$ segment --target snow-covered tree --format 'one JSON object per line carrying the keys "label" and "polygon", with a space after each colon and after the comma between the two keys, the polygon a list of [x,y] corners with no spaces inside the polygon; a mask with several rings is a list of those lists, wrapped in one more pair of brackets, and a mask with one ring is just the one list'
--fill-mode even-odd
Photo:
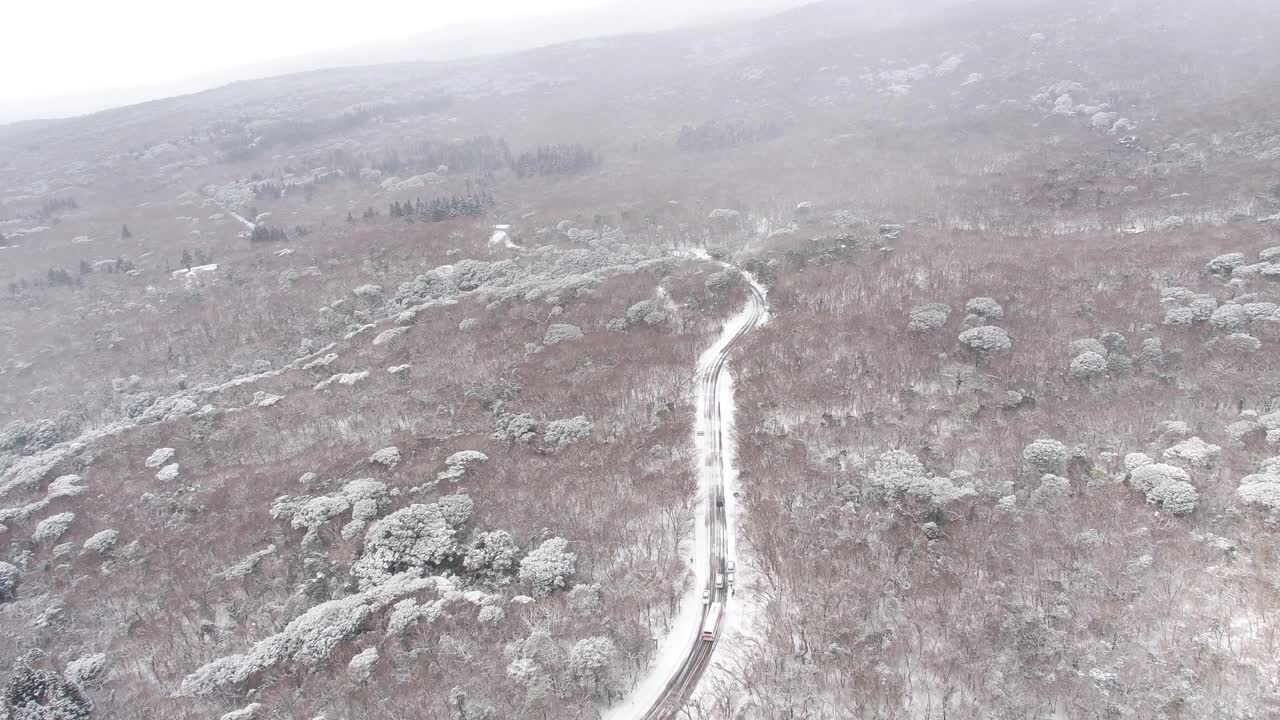
{"label": "snow-covered tree", "polygon": [[516,569],[519,553],[519,549],[511,535],[503,529],[476,533],[469,544],[463,559],[463,565],[468,571],[484,574],[502,574],[512,572]]}
{"label": "snow-covered tree", "polygon": [[20,581],[20,575],[17,567],[7,562],[0,561],[0,603],[11,601],[16,599]]}
{"label": "snow-covered tree", "polygon": [[603,685],[607,685],[610,668],[617,653],[615,645],[609,637],[597,636],[582,639],[576,643],[570,651],[568,665],[573,677],[585,688],[590,688],[594,694],[600,693]]}
{"label": "snow-covered tree", "polygon": [[358,684],[362,684],[370,680],[379,657],[379,653],[377,647],[369,647],[352,657],[347,668],[349,679]]}
{"label": "snow-covered tree", "polygon": [[156,450],[145,460],[145,467],[151,469],[158,468],[164,465],[175,456],[176,452],[174,448],[165,447]]}
{"label": "snow-covered tree", "polygon": [[446,481],[457,482],[461,480],[470,466],[482,463],[488,460],[488,456],[478,451],[469,450],[452,453],[446,460],[447,469],[437,474],[437,481]]}
{"label": "snow-covered tree", "polygon": [[1205,265],[1205,273],[1218,276],[1230,276],[1232,271],[1236,268],[1246,264],[1247,260],[1244,254],[1240,253],[1230,253],[1216,256]]}
{"label": "snow-covered tree", "polygon": [[535,593],[539,595],[547,595],[557,589],[563,588],[568,578],[574,574],[576,567],[576,554],[567,551],[568,541],[558,537],[546,540],[536,549],[527,554],[520,562],[519,578],[533,587]]}
{"label": "snow-covered tree", "polygon": [[87,720],[92,716],[93,705],[76,683],[66,679],[54,672],[34,669],[31,656],[19,659],[8,681],[0,691],[0,718],[15,720]]}
{"label": "snow-covered tree", "polygon": [[1105,374],[1107,370],[1107,360],[1105,356],[1092,352],[1083,352],[1072,359],[1069,369],[1070,375],[1074,378],[1083,380]]}
{"label": "snow-covered tree", "polygon": [[388,468],[394,468],[401,460],[401,454],[397,447],[393,446],[389,446],[381,449],[372,454],[369,458],[369,462],[382,465]]}
{"label": "snow-covered tree", "polygon": [[981,353],[990,353],[1009,350],[1011,346],[1011,341],[1007,333],[1002,328],[987,325],[968,329],[959,334],[958,338],[959,342],[974,351]]}
{"label": "snow-covered tree", "polygon": [[1148,502],[1158,504],[1173,515],[1187,515],[1195,510],[1199,496],[1194,486],[1187,482],[1165,478],[1154,483],[1146,493]]}
{"label": "snow-covered tree", "polygon": [[1134,468],[1129,475],[1129,482],[1134,488],[1146,493],[1154,486],[1163,482],[1177,482],[1190,483],[1190,478],[1186,471],[1176,466],[1158,463],[1147,463]]}
{"label": "snow-covered tree", "polygon": [[61,537],[69,528],[76,518],[76,513],[68,511],[48,517],[38,523],[32,537],[32,541],[38,543],[52,543]]}
{"label": "snow-covered tree", "polygon": [[94,653],[78,657],[67,664],[64,674],[67,679],[84,688],[100,677],[107,664],[107,656],[103,653]]}
{"label": "snow-covered tree", "polygon": [[915,332],[926,332],[943,327],[950,317],[951,309],[948,305],[939,302],[914,306],[909,313],[908,330]]}
{"label": "snow-covered tree", "polygon": [[999,320],[1003,318],[1004,312],[1003,308],[995,299],[988,297],[976,297],[969,300],[966,304],[966,311],[970,314],[975,315],[987,321]]}
{"label": "snow-covered tree", "polygon": [[1041,474],[1057,473],[1061,471],[1069,456],[1068,448],[1059,441],[1052,439],[1038,439],[1028,444],[1024,449],[1022,455],[1025,462]]}
{"label": "snow-covered tree", "polygon": [[502,621],[505,616],[505,612],[501,606],[497,605],[485,605],[480,610],[477,617],[477,621],[482,624],[495,624]]}
{"label": "snow-covered tree", "polygon": [[356,577],[362,590],[378,585],[398,573],[413,570],[423,571],[449,563],[457,556],[459,548],[456,539],[457,527],[450,524],[440,505],[434,504],[414,504],[397,511],[378,521],[367,532],[363,552],[351,568],[352,575]]}
{"label": "snow-covered tree", "polygon": [[565,447],[573,443],[589,437],[593,428],[592,422],[584,416],[578,416],[573,418],[548,422],[544,434],[544,440],[546,444],[558,449]]}
{"label": "snow-covered tree", "polygon": [[1209,321],[1212,326],[1224,332],[1235,332],[1243,328],[1249,322],[1250,318],[1244,307],[1239,304],[1227,304],[1216,309],[1212,314]]}
{"label": "snow-covered tree", "polygon": [[1260,508],[1267,511],[1273,511],[1280,510],[1280,473],[1280,468],[1277,468],[1277,473],[1265,472],[1244,477],[1237,490],[1238,497],[1247,505]]}
{"label": "snow-covered tree", "polygon": [[118,542],[120,534],[117,530],[111,529],[107,529],[99,532],[87,539],[83,545],[84,552],[92,552],[100,555],[104,555],[110,552]]}
{"label": "snow-covered tree", "polygon": [[1164,451],[1163,455],[1165,459],[1174,460],[1180,460],[1195,467],[1206,467],[1212,465],[1223,449],[1219,446],[1207,443],[1197,436],[1193,436],[1174,445]]}
{"label": "snow-covered tree", "polygon": [[562,342],[582,337],[583,335],[581,328],[570,324],[554,324],[548,327],[543,339],[543,345],[549,346]]}
{"label": "snow-covered tree", "polygon": [[1093,338],[1074,339],[1070,344],[1069,351],[1071,356],[1075,357],[1087,352],[1095,353],[1101,356],[1107,355],[1107,350],[1101,341]]}

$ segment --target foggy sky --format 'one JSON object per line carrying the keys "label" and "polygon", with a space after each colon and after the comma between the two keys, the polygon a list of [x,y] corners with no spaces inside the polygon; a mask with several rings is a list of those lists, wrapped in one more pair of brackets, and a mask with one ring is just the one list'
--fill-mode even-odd
{"label": "foggy sky", "polygon": [[80,113],[208,88],[235,80],[336,65],[415,59],[432,59],[502,50],[501,36],[515,46],[555,42],[591,35],[669,28],[680,24],[801,4],[801,0],[662,0],[639,3],[610,0],[362,0],[353,3],[317,2],[310,0],[231,0],[194,4],[157,0],[78,1],[70,3],[18,0],[5,10],[8,32],[0,46],[0,67],[6,68],[0,88],[0,122]]}

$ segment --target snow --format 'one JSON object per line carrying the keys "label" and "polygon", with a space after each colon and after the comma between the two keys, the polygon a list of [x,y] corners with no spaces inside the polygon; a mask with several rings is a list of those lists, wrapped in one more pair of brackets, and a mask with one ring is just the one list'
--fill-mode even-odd
{"label": "snow", "polygon": [[509,231],[511,226],[508,224],[499,224],[494,226],[494,230],[489,240],[489,245],[502,245],[507,248],[514,249],[523,249],[523,246],[515,243],[511,240]]}
{"label": "snow", "polygon": [[181,277],[185,277],[189,278],[201,274],[213,272],[217,270],[218,264],[210,264],[208,265],[196,266],[189,269],[185,268],[173,271],[172,276],[176,278]]}
{"label": "snow", "polygon": [[[698,642],[703,610],[701,593],[710,583],[710,567],[706,560],[711,553],[709,527],[702,519],[707,517],[710,493],[715,477],[715,468],[708,464],[712,452],[710,419],[703,411],[707,400],[705,383],[697,382],[695,391],[694,406],[696,410],[693,439],[699,471],[697,502],[694,512],[692,567],[687,574],[694,579],[688,585],[668,634],[659,639],[654,662],[644,678],[621,702],[602,712],[602,720],[628,720],[641,717],[660,699],[668,683],[681,669],[693,644]],[[717,388],[717,401],[721,409],[722,454],[726,519],[726,558],[737,561],[735,591],[725,604],[721,635],[716,647],[716,659],[709,673],[714,673],[727,656],[740,657],[739,645],[743,639],[755,634],[762,623],[753,591],[743,584],[743,578],[752,578],[747,562],[740,556],[736,538],[737,514],[737,472],[735,466],[736,443],[734,439],[734,384],[726,365]],[[704,376],[741,330],[765,324],[768,318],[766,302],[753,326],[753,304],[749,303],[726,323],[718,339],[702,353],[697,363],[696,378]],[[763,298],[766,291],[751,274],[742,273]],[[710,261],[704,249],[694,249],[689,255]],[[682,552],[688,552],[688,538],[681,545]],[[734,268],[727,263],[711,261],[726,268]],[[699,682],[699,689],[706,684],[706,675]]]}

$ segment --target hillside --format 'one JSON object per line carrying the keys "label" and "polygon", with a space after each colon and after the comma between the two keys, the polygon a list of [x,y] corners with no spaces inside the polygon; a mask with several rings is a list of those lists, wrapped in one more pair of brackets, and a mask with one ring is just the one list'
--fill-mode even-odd
{"label": "hillside", "polygon": [[[827,0],[759,20],[569,43],[496,57],[325,70],[252,81],[77,118],[0,126],[0,649],[0,718],[638,718],[697,630],[709,476],[728,489],[724,541],[737,565],[715,644],[669,718],[1267,718],[1280,713],[1276,636],[1280,614],[1280,148],[1280,6],[1260,0],[1205,4],[1159,0],[916,2],[885,9]],[[707,461],[705,357],[759,300],[752,280],[767,292],[767,311],[726,349],[724,452]]]}

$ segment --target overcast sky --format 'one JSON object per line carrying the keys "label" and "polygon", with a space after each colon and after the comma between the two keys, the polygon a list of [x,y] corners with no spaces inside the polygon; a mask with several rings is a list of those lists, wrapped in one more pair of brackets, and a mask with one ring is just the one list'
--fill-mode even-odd
{"label": "overcast sky", "polygon": [[[340,3],[309,0],[218,0],[206,3],[187,3],[168,0],[14,0],[5,4],[3,39],[0,43],[0,66],[5,69],[0,89],[0,121],[83,112],[206,87],[249,76],[254,65],[272,71],[270,61],[353,47],[375,47],[380,43],[461,25],[509,25],[540,20],[633,14],[643,7],[656,18],[658,5],[671,20],[693,19],[765,5],[800,4],[783,0],[668,0],[624,3],[619,0],[360,0]],[[599,28],[606,33],[629,30],[624,19],[617,28]]]}

